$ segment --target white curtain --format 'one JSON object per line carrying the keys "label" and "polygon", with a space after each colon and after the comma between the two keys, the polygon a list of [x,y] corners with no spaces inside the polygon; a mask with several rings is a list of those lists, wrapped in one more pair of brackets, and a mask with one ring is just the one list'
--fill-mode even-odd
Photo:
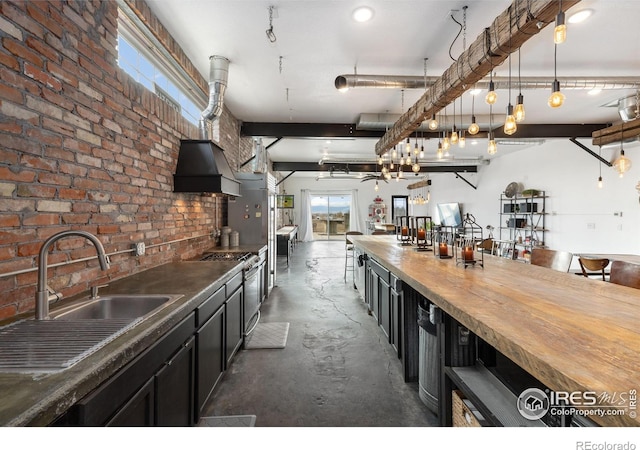
{"label": "white curtain", "polygon": [[302,189],[301,192],[301,198],[302,196],[300,215],[301,215],[300,222],[300,226],[298,232],[298,239],[301,241],[314,241],[311,207],[310,193],[308,189]]}
{"label": "white curtain", "polygon": [[350,221],[350,231],[356,231],[365,232],[362,218],[360,212],[358,198],[358,190],[354,188],[351,192],[351,197],[350,212],[351,216]]}

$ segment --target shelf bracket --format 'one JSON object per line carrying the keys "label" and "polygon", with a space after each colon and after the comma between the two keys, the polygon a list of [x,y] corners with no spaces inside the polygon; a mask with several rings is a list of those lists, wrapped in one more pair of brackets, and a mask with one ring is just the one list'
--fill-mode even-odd
{"label": "shelf bracket", "polygon": [[456,178],[460,178],[461,179],[475,190],[477,190],[477,187],[470,182],[457,172],[454,172],[456,176]]}
{"label": "shelf bracket", "polygon": [[575,138],[570,138],[569,140],[576,145],[597,159],[604,164],[609,167],[612,167],[612,163],[606,160],[584,145],[576,140]]}

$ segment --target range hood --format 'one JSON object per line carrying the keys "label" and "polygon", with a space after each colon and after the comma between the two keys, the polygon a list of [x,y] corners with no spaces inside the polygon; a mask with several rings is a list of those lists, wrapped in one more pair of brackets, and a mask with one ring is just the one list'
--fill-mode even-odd
{"label": "range hood", "polygon": [[210,140],[181,140],[180,148],[174,181],[174,192],[220,193],[235,196],[240,196],[240,183],[234,176],[223,150]]}

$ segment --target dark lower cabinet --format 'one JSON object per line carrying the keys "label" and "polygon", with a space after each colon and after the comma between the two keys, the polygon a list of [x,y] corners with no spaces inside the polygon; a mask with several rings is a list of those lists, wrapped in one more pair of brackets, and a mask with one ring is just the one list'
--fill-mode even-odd
{"label": "dark lower cabinet", "polygon": [[228,298],[225,304],[226,326],[226,363],[228,367],[239,348],[242,347],[244,330],[243,311],[243,289],[239,288]]}
{"label": "dark lower cabinet", "polygon": [[123,427],[130,426],[134,427],[155,426],[155,386],[154,379],[151,379],[141,387],[134,395],[106,424],[106,426],[117,427]]}
{"label": "dark lower cabinet", "polygon": [[193,412],[194,384],[195,378],[194,374],[196,357],[195,350],[195,338],[192,337],[173,355],[155,375],[155,422],[157,426],[193,426]]}
{"label": "dark lower cabinet", "polygon": [[386,280],[381,277],[379,279],[378,291],[379,315],[379,324],[389,341],[391,336],[391,320],[390,297],[390,287]]}
{"label": "dark lower cabinet", "polygon": [[225,327],[225,308],[221,307],[196,333],[196,344],[198,360],[197,377],[197,399],[196,420],[198,420],[205,405],[213,390],[224,373],[225,367],[225,345],[224,341]]}

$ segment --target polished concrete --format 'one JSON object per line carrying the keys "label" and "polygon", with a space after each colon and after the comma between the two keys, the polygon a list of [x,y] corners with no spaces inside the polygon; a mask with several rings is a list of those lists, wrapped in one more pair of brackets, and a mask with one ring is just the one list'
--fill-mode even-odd
{"label": "polished concrete", "polygon": [[419,399],[417,383],[405,383],[401,374],[401,363],[350,281],[344,282],[344,241],[315,241],[298,244],[287,267],[285,258],[278,258],[277,285],[262,307],[261,322],[290,322],[288,338],[285,349],[241,350],[211,398],[204,412],[204,416],[256,415],[256,427],[420,427],[437,425],[437,417],[426,408]]}

